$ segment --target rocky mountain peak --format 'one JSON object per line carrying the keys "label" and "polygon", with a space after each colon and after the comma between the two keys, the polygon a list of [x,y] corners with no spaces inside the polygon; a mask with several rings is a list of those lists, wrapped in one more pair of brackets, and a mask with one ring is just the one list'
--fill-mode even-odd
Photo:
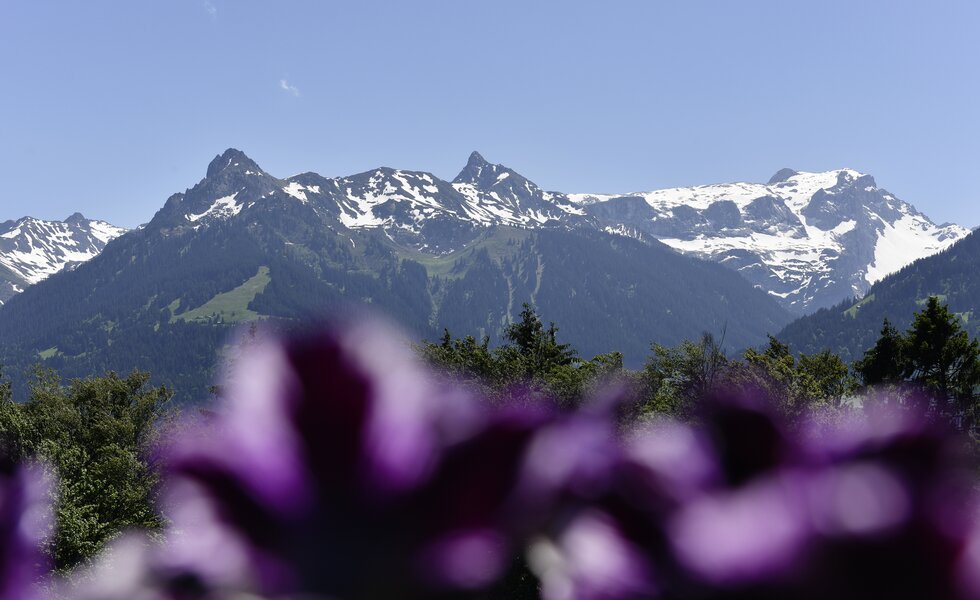
{"label": "rocky mountain peak", "polygon": [[253,172],[256,173],[264,173],[260,167],[242,151],[232,148],[230,148],[221,154],[216,156],[211,162],[208,167],[206,177],[210,179],[226,172],[237,173]]}
{"label": "rocky mountain peak", "polygon": [[477,152],[472,152],[466,166],[453,181],[454,185],[469,185],[483,192],[495,192],[502,197],[509,197],[526,201],[534,196],[541,196],[541,191],[536,184],[507,166],[488,162]]}
{"label": "rocky mountain peak", "polygon": [[83,214],[79,212],[75,212],[63,221],[66,223],[73,225],[81,225],[87,222],[88,220]]}
{"label": "rocky mountain peak", "polygon": [[799,174],[799,172],[790,168],[783,168],[778,171],[771,177],[767,183],[767,185],[775,185],[773,184],[784,182],[793,177]]}
{"label": "rocky mountain peak", "polygon": [[842,187],[849,186],[863,189],[867,187],[876,188],[877,184],[873,176],[856,171],[856,170],[846,168],[836,171],[837,179],[835,187]]}
{"label": "rocky mountain peak", "polygon": [[229,148],[212,160],[208,167],[206,177],[193,187],[183,193],[172,196],[149,223],[155,228],[194,228],[238,215],[246,205],[259,201],[274,194],[286,192],[282,181],[265,172],[251,159],[240,150]]}
{"label": "rocky mountain peak", "polygon": [[467,163],[467,167],[471,167],[489,166],[490,164],[478,151],[474,150],[470,155]]}
{"label": "rocky mountain peak", "polygon": [[453,183],[463,183],[467,184],[478,185],[487,179],[489,174],[492,177],[496,172],[505,168],[500,165],[495,165],[488,162],[478,151],[473,151],[470,155],[466,165],[453,181]]}

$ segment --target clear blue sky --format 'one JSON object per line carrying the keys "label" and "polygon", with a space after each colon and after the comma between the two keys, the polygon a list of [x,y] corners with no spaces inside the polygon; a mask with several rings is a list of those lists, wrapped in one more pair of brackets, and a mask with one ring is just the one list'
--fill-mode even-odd
{"label": "clear blue sky", "polygon": [[819,170],[848,166],[876,175],[878,183],[938,220],[980,225],[980,3],[880,1],[607,1],[319,1],[259,0],[76,1],[2,0],[0,14],[0,220],[26,215],[62,219],[75,210],[129,227],[148,220],[169,195],[197,183],[211,158],[228,147],[241,148],[269,172],[282,177],[311,169],[327,176],[356,173],[381,165],[430,171],[446,179],[454,176],[474,148],[552,190],[589,192],[618,192],[734,180],[764,181],[780,167]]}

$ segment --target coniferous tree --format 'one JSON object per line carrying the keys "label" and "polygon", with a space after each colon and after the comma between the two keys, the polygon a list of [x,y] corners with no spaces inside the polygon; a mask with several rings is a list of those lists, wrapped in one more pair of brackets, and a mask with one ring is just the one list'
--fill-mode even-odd
{"label": "coniferous tree", "polygon": [[862,379],[865,385],[892,384],[902,381],[906,370],[905,347],[905,340],[895,327],[886,318],[883,322],[879,337],[874,346],[866,352],[863,357],[855,363],[855,369]]}
{"label": "coniferous tree", "polygon": [[923,310],[914,314],[913,322],[905,335],[901,334],[885,320],[878,340],[854,366],[866,385],[909,382],[927,394],[929,404],[926,408],[936,411],[960,427],[971,428],[976,420],[977,406],[977,389],[980,384],[980,342],[971,339],[961,324],[961,319],[935,296],[930,296]]}
{"label": "coniferous tree", "polygon": [[526,375],[544,372],[553,367],[571,365],[576,358],[576,351],[568,344],[562,344],[557,342],[557,333],[558,329],[552,321],[546,330],[543,323],[531,305],[524,302],[520,320],[508,326],[505,332],[505,337],[513,343],[522,360]]}
{"label": "coniferous tree", "polygon": [[947,306],[940,303],[937,297],[931,296],[924,310],[916,314],[906,337],[905,352],[907,361],[906,374],[910,380],[919,384],[933,393],[943,412],[953,410],[955,420],[967,416],[975,410],[976,396],[975,390],[980,383],[980,344],[963,330],[958,316],[950,312]]}
{"label": "coniferous tree", "polygon": [[514,385],[519,385],[526,392],[556,401],[560,406],[573,407],[580,403],[594,383],[623,375],[623,354],[616,352],[596,355],[590,360],[581,359],[570,344],[557,342],[558,328],[553,322],[546,328],[534,308],[525,303],[519,320],[506,327],[505,332],[507,343],[494,348],[489,348],[490,338],[485,336],[479,341],[472,336],[453,338],[447,328],[438,343],[424,343],[418,349],[423,358],[455,379],[478,387],[483,394],[494,399],[507,399]]}

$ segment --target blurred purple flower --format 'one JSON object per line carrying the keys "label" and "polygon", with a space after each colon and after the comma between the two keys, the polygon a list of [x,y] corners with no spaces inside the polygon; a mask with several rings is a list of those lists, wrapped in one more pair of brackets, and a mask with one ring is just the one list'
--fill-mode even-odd
{"label": "blurred purple flower", "polygon": [[694,425],[668,422],[623,439],[614,426],[612,405],[560,416],[525,402],[494,409],[433,377],[390,329],[368,323],[302,338],[254,344],[236,362],[225,387],[229,403],[213,421],[183,432],[169,448],[168,510],[173,524],[165,545],[121,546],[134,575],[121,584],[83,598],[120,600],[138,596],[156,600],[228,600],[255,592],[270,597],[378,598],[494,597],[500,583],[525,554],[547,600],[612,600],[632,598],[980,598],[980,539],[975,466],[959,441],[936,425],[907,412],[829,425],[824,420],[786,425],[754,397],[745,394],[713,400]]}
{"label": "blurred purple flower", "polygon": [[804,500],[791,479],[774,478],[754,482],[735,491],[707,494],[683,506],[668,522],[671,543],[681,563],[712,584],[724,584],[763,579],[791,566],[799,559],[807,541],[807,533]]}
{"label": "blurred purple flower", "polygon": [[372,323],[295,340],[259,345],[241,357],[230,376],[226,394],[231,403],[211,426],[181,437],[172,445],[170,508],[176,532],[169,568],[194,571],[220,589],[245,581],[266,594],[309,593],[342,598],[377,597],[431,597],[439,593],[482,588],[498,580],[518,550],[519,508],[512,497],[526,448],[540,423],[550,418],[540,411],[510,409],[487,415],[469,396],[432,378],[391,330]]}
{"label": "blurred purple flower", "polygon": [[532,567],[542,581],[542,596],[550,600],[578,600],[653,597],[657,591],[650,567],[642,550],[634,545],[609,515],[597,510],[585,510],[579,514],[560,531],[554,540],[540,539],[531,545],[529,558]]}
{"label": "blurred purple flower", "polygon": [[623,490],[621,484],[628,479],[623,472],[628,463],[622,444],[616,436],[608,413],[584,411],[543,424],[530,444],[518,492],[526,513],[533,521],[535,535],[530,541],[528,557],[532,570],[541,580],[541,595],[548,600],[589,600],[652,597],[659,586],[648,549],[643,544],[651,526],[658,532],[662,529],[657,513],[661,503],[644,504],[641,509],[629,503],[643,494],[635,494],[641,482],[630,479],[630,487]]}
{"label": "blurred purple flower", "polygon": [[50,530],[49,485],[41,469],[35,465],[16,465],[0,458],[0,598],[28,599],[41,597],[40,580],[47,572],[47,561],[42,553],[42,546]]}
{"label": "blurred purple flower", "polygon": [[[752,399],[742,396],[714,401],[696,427],[667,423],[634,437],[608,466],[609,477],[603,480],[590,476],[591,500],[583,503],[581,493],[566,494],[561,526],[549,534],[536,566],[548,600],[651,597],[682,598],[975,598],[980,590],[977,509],[976,470],[958,437],[908,413],[850,423],[847,427],[809,435],[809,424],[790,428]],[[577,558],[588,547],[607,549],[599,567]],[[599,573],[588,580],[574,573]],[[590,452],[569,446],[565,452]],[[555,571],[562,575],[552,586]]]}

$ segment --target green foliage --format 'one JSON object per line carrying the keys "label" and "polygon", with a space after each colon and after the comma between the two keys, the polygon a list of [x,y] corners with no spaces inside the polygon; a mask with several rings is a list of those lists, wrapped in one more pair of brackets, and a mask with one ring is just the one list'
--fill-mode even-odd
{"label": "green foliage", "polygon": [[682,418],[689,418],[698,404],[714,392],[726,376],[730,362],[712,335],[705,332],[698,343],[685,341],[672,349],[655,343],[652,349],[653,354],[646,363],[642,376],[647,398],[642,410],[646,414],[654,413],[667,414]]}
{"label": "green foliage", "polygon": [[698,343],[686,341],[673,348],[655,345],[642,375],[644,396],[641,414],[648,416],[663,414],[686,420],[695,418],[699,404],[719,390],[728,393],[739,390],[764,396],[789,418],[794,419],[816,408],[838,409],[844,400],[856,390],[856,383],[846,363],[830,351],[794,356],[787,345],[770,336],[768,345],[762,349],[747,349],[740,360],[729,359],[711,335],[705,333]]}
{"label": "green foliage", "polygon": [[501,372],[502,362],[498,361],[494,353],[489,347],[489,337],[485,337],[479,342],[472,336],[455,339],[446,328],[440,344],[424,343],[421,349],[422,354],[428,361],[455,376],[473,379],[490,383],[507,378],[507,374]]}
{"label": "green foliage", "polygon": [[928,392],[928,398],[935,401],[935,409],[948,419],[966,428],[971,428],[976,421],[978,409],[977,389],[980,384],[980,343],[964,330],[960,317],[950,312],[948,306],[941,303],[938,297],[932,296],[927,301],[923,310],[914,314],[911,326],[903,336],[885,320],[878,340],[855,365],[865,384],[870,385],[907,381]]}
{"label": "green foliage", "polygon": [[829,350],[824,349],[814,354],[799,354],[798,358],[797,369],[799,373],[804,374],[811,380],[807,384],[813,387],[804,394],[809,397],[824,402],[837,403],[854,393],[857,388],[857,382],[846,362]]}
{"label": "green foliage", "polygon": [[951,314],[947,306],[939,303],[938,297],[930,297],[925,309],[915,315],[912,325],[907,333],[906,356],[906,369],[912,381],[920,382],[937,393],[939,397],[957,401],[970,401],[974,396],[974,390],[980,382],[980,349],[976,340],[970,340],[969,335],[962,329],[959,317]]}
{"label": "green foliage", "polygon": [[838,409],[856,389],[856,382],[845,362],[830,351],[794,356],[786,345],[770,335],[767,348],[747,350],[741,360],[730,360],[713,336],[706,333],[696,342],[684,341],[674,347],[655,344],[643,370],[637,374],[624,370],[620,353],[598,355],[587,361],[578,359],[570,345],[558,343],[555,324],[545,327],[533,308],[525,304],[520,320],[507,327],[507,344],[491,349],[488,336],[479,341],[472,337],[454,339],[447,330],[440,343],[423,344],[421,351],[425,359],[459,379],[480,386],[485,393],[499,396],[516,383],[529,384],[568,406],[576,406],[596,383],[613,378],[629,383],[638,396],[636,411],[630,418],[649,419],[661,415],[687,420],[695,418],[699,404],[719,390],[744,389],[751,393],[762,393],[791,419],[816,408]]}
{"label": "green foliage", "polygon": [[637,373],[626,370],[620,353],[598,355],[589,360],[581,360],[570,345],[558,342],[558,329],[552,322],[547,328],[532,307],[524,304],[520,320],[506,327],[507,343],[491,349],[489,336],[478,340],[472,336],[453,338],[447,329],[440,342],[423,344],[419,351],[431,363],[457,379],[480,387],[483,393],[500,398],[515,384],[523,384],[550,396],[566,406],[577,406],[596,383],[613,379],[626,383],[638,398],[629,419],[648,419],[663,415],[687,420],[696,418],[698,406],[717,391],[739,389],[768,396],[789,418],[797,417],[814,408],[838,408],[856,390],[856,382],[847,365],[840,357],[828,351],[794,357],[787,346],[770,335],[767,348],[747,350],[740,361],[726,357],[720,342],[706,332],[697,342],[685,341],[673,347],[655,344],[643,370]]}
{"label": "green foliage", "polygon": [[855,370],[861,377],[865,385],[894,384],[904,379],[905,350],[906,340],[886,318],[883,323],[879,337],[874,346],[865,352],[864,356],[855,363]]}
{"label": "green foliage", "polygon": [[110,372],[107,376],[72,380],[66,387],[53,372],[39,370],[31,386],[30,399],[23,404],[12,401],[6,387],[0,387],[0,443],[16,459],[38,458],[53,467],[57,478],[56,527],[50,550],[56,569],[69,569],[94,555],[109,540],[127,528],[158,529],[162,520],[154,509],[158,473],[146,456],[155,440],[160,423],[166,416],[170,393],[166,388],[147,387],[148,374],[135,372],[124,378]]}
{"label": "green foliage", "polygon": [[799,417],[806,411],[819,407],[839,407],[846,398],[856,390],[857,384],[847,364],[837,355],[826,349],[809,355],[804,354],[794,357],[788,345],[769,335],[769,343],[764,350],[749,349],[744,354],[744,363],[739,367],[736,379],[743,388],[760,390],[777,405],[784,414],[791,418]]}
{"label": "green foliage", "polygon": [[557,342],[557,328],[552,321],[546,330],[534,309],[525,302],[520,316],[520,320],[508,326],[505,331],[505,338],[514,345],[504,347],[514,352],[514,361],[519,365],[523,375],[529,378],[539,373],[545,373],[555,368],[572,365],[576,358],[576,353],[569,344],[561,344]]}
{"label": "green foliage", "polygon": [[447,328],[440,343],[424,343],[418,350],[428,362],[459,380],[478,386],[490,396],[500,398],[514,385],[523,385],[534,391],[555,399],[564,406],[578,405],[592,384],[614,377],[623,372],[623,355],[617,352],[599,355],[590,360],[579,359],[569,344],[557,342],[558,328],[552,323],[546,328],[533,307],[524,303],[520,320],[506,327],[506,343],[490,349],[490,338],[485,336],[480,342],[471,336],[453,338]]}

